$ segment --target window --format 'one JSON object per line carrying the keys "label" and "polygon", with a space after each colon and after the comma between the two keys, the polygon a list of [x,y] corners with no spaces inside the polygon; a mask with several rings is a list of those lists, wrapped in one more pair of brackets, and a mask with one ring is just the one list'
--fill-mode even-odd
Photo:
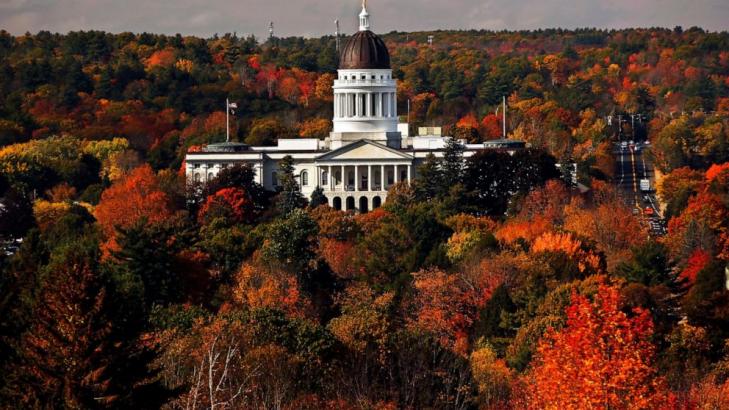
{"label": "window", "polygon": [[328,185],[328,173],[326,170],[322,172],[321,181],[321,185],[325,186]]}
{"label": "window", "polygon": [[197,163],[193,165],[193,168],[198,169],[200,168],[200,164]]}
{"label": "window", "polygon": [[364,76],[363,74],[361,77],[362,80],[365,80],[366,78],[365,74]]}
{"label": "window", "polygon": [[197,184],[198,183],[201,181],[201,175],[199,173],[195,173],[194,176],[194,180]]}
{"label": "window", "polygon": [[302,171],[300,175],[301,183],[302,186],[308,186],[308,172],[306,171]]}
{"label": "window", "polygon": [[375,74],[374,76],[373,74],[371,77],[372,80],[375,80],[376,78]]}

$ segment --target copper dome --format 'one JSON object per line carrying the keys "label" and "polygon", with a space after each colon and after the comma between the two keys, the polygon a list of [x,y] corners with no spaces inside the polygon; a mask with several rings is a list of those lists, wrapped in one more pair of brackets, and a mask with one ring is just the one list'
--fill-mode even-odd
{"label": "copper dome", "polygon": [[388,50],[381,38],[369,30],[363,30],[358,32],[350,38],[341,52],[339,66],[340,69],[390,69],[390,59]]}

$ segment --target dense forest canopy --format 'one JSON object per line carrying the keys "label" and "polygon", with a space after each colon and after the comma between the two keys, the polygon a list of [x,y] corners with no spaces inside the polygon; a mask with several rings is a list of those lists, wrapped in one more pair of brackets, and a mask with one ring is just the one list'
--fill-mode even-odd
{"label": "dense forest canopy", "polygon": [[[724,408],[729,390],[729,295],[726,284],[729,255],[729,33],[674,29],[392,32],[384,35],[398,82],[399,112],[414,130],[419,126],[443,126],[447,134],[473,142],[501,138],[502,123],[495,110],[506,96],[508,136],[531,144],[514,155],[491,149],[463,160],[462,145],[449,141],[444,159],[427,158],[411,185],[396,183],[383,207],[362,215],[338,211],[322,204],[322,193],[302,197],[288,157],[281,165],[281,190],[271,193],[256,183],[251,167],[230,166],[204,187],[188,184],[184,176],[184,154],[225,138],[225,99],[237,102],[239,109],[231,123],[233,139],[257,145],[273,145],[278,138],[324,138],[330,130],[337,55],[334,38],[275,38],[264,43],[230,34],[209,38],[90,31],[16,36],[0,31],[0,336],[0,408],[259,408],[263,409],[416,408],[492,409],[553,408],[675,409]],[[668,235],[653,238],[614,186],[613,144],[617,139],[650,141],[649,154],[658,171],[658,193],[668,219]],[[576,163],[581,191],[554,164]]]}

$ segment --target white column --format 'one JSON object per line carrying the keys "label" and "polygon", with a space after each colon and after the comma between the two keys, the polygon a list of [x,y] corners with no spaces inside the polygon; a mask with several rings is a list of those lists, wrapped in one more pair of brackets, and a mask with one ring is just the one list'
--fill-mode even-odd
{"label": "white column", "polygon": [[385,191],[385,166],[383,165],[381,165],[381,173],[380,177],[381,181],[380,191]]}
{"label": "white column", "polygon": [[408,165],[406,166],[407,170],[407,181],[409,185],[411,181],[411,165]]}
{"label": "white column", "polygon": [[354,168],[354,189],[355,191],[359,191],[359,178],[358,165],[355,165]]}
{"label": "white column", "polygon": [[345,177],[345,167],[343,164],[341,167],[341,172],[340,176],[342,187],[342,191],[344,191],[346,186]]}
{"label": "white column", "polygon": [[396,185],[399,181],[398,165],[393,165],[393,170],[394,182]]}
{"label": "white column", "polygon": [[366,95],[365,102],[367,106],[364,112],[365,112],[365,116],[370,117],[372,116],[371,107],[371,103],[372,95],[371,93],[367,93]]}
{"label": "white column", "polygon": [[371,165],[369,165],[367,166],[368,178],[367,190],[372,192],[372,185],[373,187],[372,180],[372,169]]}
{"label": "white column", "polygon": [[333,191],[333,179],[332,168],[330,164],[327,168],[327,173],[329,190],[332,191]]}

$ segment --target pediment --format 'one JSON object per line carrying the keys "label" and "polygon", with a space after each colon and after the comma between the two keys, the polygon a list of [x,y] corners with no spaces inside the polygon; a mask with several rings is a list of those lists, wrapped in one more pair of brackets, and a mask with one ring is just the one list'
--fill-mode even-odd
{"label": "pediment", "polygon": [[345,146],[325,154],[317,158],[318,161],[343,161],[372,160],[412,160],[412,156],[389,147],[366,140],[362,140]]}

